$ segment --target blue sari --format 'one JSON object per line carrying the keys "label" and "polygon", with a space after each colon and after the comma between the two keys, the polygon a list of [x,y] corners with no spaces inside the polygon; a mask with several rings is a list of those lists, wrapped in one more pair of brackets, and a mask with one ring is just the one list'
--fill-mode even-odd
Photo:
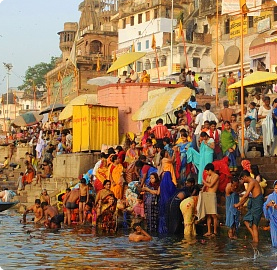
{"label": "blue sari", "polygon": [[226,196],[226,220],[225,225],[230,228],[232,228],[234,225],[237,231],[238,228],[239,226],[239,215],[240,213],[238,209],[234,207],[234,203],[235,204],[239,202],[239,194],[235,192],[229,195],[231,196]]}
{"label": "blue sari", "polygon": [[181,183],[184,183],[185,179],[186,166],[187,162],[187,150],[190,146],[191,148],[191,143],[189,142],[185,143],[180,143],[176,145],[180,150],[181,162],[180,179]]}
{"label": "blue sari", "polygon": [[171,173],[167,171],[163,173],[163,174],[160,186],[160,191],[159,210],[159,221],[158,232],[162,234],[168,233],[168,229],[166,223],[166,207],[169,200],[175,193],[176,192],[176,188],[172,181]]}
{"label": "blue sari", "polygon": [[263,207],[264,217],[270,221],[270,229],[272,244],[273,247],[277,247],[277,209],[272,208],[274,207],[268,207],[270,208],[266,209],[266,205],[271,201],[275,201],[273,202],[277,203],[277,194],[274,190],[274,192],[268,196],[267,200],[264,204]]}

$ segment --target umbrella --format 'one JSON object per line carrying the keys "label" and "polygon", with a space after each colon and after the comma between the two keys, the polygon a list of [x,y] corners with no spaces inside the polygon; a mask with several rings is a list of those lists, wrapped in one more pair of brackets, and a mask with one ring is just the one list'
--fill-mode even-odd
{"label": "umbrella", "polygon": [[102,77],[98,77],[91,79],[88,80],[87,83],[88,84],[92,85],[105,86],[105,85],[117,83],[119,78],[118,77],[108,76],[104,76]]}
{"label": "umbrella", "polygon": [[12,124],[16,126],[31,126],[38,123],[39,122],[43,119],[43,115],[39,115],[39,112],[31,111],[32,112],[28,112],[16,117]]}
{"label": "umbrella", "polygon": [[65,105],[61,104],[52,104],[50,105],[39,113],[40,115],[48,113],[52,111],[56,111],[61,110],[65,108]]}
{"label": "umbrella", "polygon": [[113,71],[117,70],[130,64],[136,61],[146,55],[146,52],[132,52],[124,54],[117,59],[108,70],[107,73],[109,73]]}
{"label": "umbrella", "polygon": [[59,116],[59,120],[64,120],[69,118],[73,116],[73,105],[78,105],[93,104],[97,104],[97,94],[86,94],[78,96],[77,97],[70,101],[68,105],[66,105],[66,106],[60,114]]}
{"label": "umbrella", "polygon": [[190,88],[186,87],[181,87],[183,88],[176,88],[172,89],[160,94],[152,99],[144,103],[139,110],[135,112],[132,117],[132,120],[136,121],[161,116],[174,110],[181,106],[184,103],[191,97],[192,91]]}
{"label": "umbrella", "polygon": [[[272,73],[261,71],[256,71],[249,75],[244,78],[243,79],[243,86],[248,86],[252,85],[266,82],[270,81],[274,81],[277,80],[277,75],[276,73]],[[239,81],[235,83],[230,85],[228,88],[230,89],[239,88],[241,87],[241,81]]]}

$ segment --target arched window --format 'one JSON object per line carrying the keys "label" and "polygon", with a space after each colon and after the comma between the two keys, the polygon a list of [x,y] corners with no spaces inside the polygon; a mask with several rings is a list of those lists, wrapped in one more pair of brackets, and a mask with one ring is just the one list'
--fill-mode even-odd
{"label": "arched window", "polygon": [[167,59],[165,55],[162,55],[161,58],[160,66],[163,67],[161,66],[166,66],[166,61]]}
{"label": "arched window", "polygon": [[90,54],[96,54],[101,53],[102,49],[102,43],[100,41],[96,40],[95,40],[91,42],[90,45]]}
{"label": "arched window", "polygon": [[151,69],[151,64],[149,59],[146,59],[145,64],[144,62],[144,67],[146,70]]}

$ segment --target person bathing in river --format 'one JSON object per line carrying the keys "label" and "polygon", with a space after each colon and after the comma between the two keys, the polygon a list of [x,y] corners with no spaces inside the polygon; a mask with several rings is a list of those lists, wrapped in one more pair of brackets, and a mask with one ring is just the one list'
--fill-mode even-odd
{"label": "person bathing in river", "polygon": [[26,223],[26,219],[27,213],[32,212],[33,212],[35,216],[34,221],[36,223],[41,223],[43,218],[43,211],[41,207],[41,203],[40,199],[36,199],[35,202],[35,204],[30,207],[24,212],[23,217],[22,223]]}
{"label": "person bathing in river", "polygon": [[[259,242],[258,226],[263,212],[263,204],[264,202],[261,188],[258,182],[250,176],[250,172],[246,170],[243,170],[240,175],[241,182],[242,184],[247,183],[248,185],[246,192],[238,203],[234,204],[234,207],[239,209],[247,200],[249,197],[248,205],[247,204],[248,210],[248,211],[244,217],[244,223],[250,233],[251,233],[254,244]],[[253,197],[249,198],[251,192]]]}
{"label": "person bathing in river", "polygon": [[79,195],[80,191],[79,189],[74,189],[67,193],[67,194],[65,198],[63,204],[65,208],[66,206],[66,220],[68,225],[70,226],[71,224],[71,214],[73,213],[74,209],[77,209],[78,207],[77,200],[79,199]]}
{"label": "person bathing in river", "polygon": [[79,197],[79,215],[80,223],[84,223],[84,214],[85,204],[88,203],[89,196],[89,192],[88,187],[86,184],[86,181],[83,177],[80,182],[80,187],[79,185],[80,190]]}
{"label": "person bathing in river", "polygon": [[136,223],[133,225],[134,233],[129,234],[129,241],[136,242],[147,242],[152,240],[152,238],[147,232],[142,229],[138,223]]}
{"label": "person bathing in river", "polygon": [[[48,203],[46,202],[42,202],[41,204],[41,208],[42,208],[45,219],[44,223],[47,228],[47,224],[49,228],[50,224],[50,220],[55,217],[55,219],[57,219],[59,215],[58,209],[56,207],[48,205]],[[65,220],[64,219],[63,214],[61,214],[61,221]]]}

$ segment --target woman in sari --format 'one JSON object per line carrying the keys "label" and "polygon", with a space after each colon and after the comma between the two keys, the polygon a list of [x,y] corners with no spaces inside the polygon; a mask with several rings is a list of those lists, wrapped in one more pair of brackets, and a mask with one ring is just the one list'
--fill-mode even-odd
{"label": "woman in sari", "polygon": [[171,197],[175,194],[176,190],[176,188],[172,181],[171,173],[168,171],[166,171],[162,173],[161,178],[162,178],[160,186],[160,191],[159,210],[159,219],[158,232],[162,234],[164,234],[168,232],[167,223],[166,207],[167,204]]}
{"label": "woman in sari", "polygon": [[102,157],[100,165],[95,174],[96,181],[95,179],[94,184],[94,186],[96,194],[98,194],[99,191],[103,189],[104,186],[103,185],[104,181],[108,178],[108,170],[107,161],[104,157],[103,159]]}
{"label": "woman in sari", "polygon": [[159,178],[157,173],[151,173],[150,177],[150,181],[149,184],[141,189],[146,192],[145,193],[144,203],[146,219],[147,223],[147,231],[150,232],[157,232],[158,230],[159,207],[158,200],[159,202],[160,187],[160,183]]}
{"label": "woman in sari", "polygon": [[112,164],[109,165],[108,172],[108,178],[111,182],[111,191],[113,191],[116,198],[118,199],[122,199],[123,191],[123,167],[121,163],[120,165],[120,161],[117,155],[113,155],[111,159]]}
{"label": "woman in sari", "polygon": [[223,74],[222,79],[220,85],[220,91],[219,96],[222,97],[226,96],[226,89],[227,83],[227,79],[225,74]]}
{"label": "woman in sari", "polygon": [[188,148],[187,153],[187,162],[189,163],[191,162],[197,167],[198,171],[198,184],[202,184],[203,174],[204,169],[207,164],[213,162],[213,157],[215,145],[214,140],[208,136],[209,135],[205,132],[201,132],[200,137],[200,151],[199,153],[194,149],[192,147]]}
{"label": "woman in sari", "polygon": [[272,244],[273,247],[277,247],[277,180],[276,180],[273,185],[274,191],[268,196],[267,200],[264,204],[263,206],[263,210],[266,220],[267,218],[270,222],[270,229]]}
{"label": "woman in sari", "polygon": [[129,149],[127,150],[125,158],[125,162],[129,165],[136,161],[137,160],[139,156],[138,151],[136,148],[136,142],[134,141],[132,141]]}
{"label": "woman in sari", "polygon": [[[235,99],[236,93],[235,89],[227,89],[228,92],[227,95],[229,103],[230,107],[231,106],[235,105]],[[232,71],[230,71],[229,74],[229,76],[227,80],[227,88],[232,84],[236,82],[236,78],[235,80],[234,75]]]}
{"label": "woman in sari", "polygon": [[102,189],[97,193],[95,201],[95,205],[97,205],[99,203],[100,205],[104,202],[106,197],[109,195],[114,195],[113,191],[110,190],[111,186],[111,181],[109,180],[105,180],[103,183],[103,189]]}
{"label": "woman in sari", "polygon": [[160,154],[162,159],[162,172],[169,172],[171,173],[171,177],[172,181],[173,182],[175,186],[177,186],[177,182],[174,169],[173,164],[175,160],[175,151],[173,154],[172,159],[168,153],[169,152],[163,149]]}
{"label": "woman in sari", "polygon": [[236,156],[236,155],[235,151],[237,146],[235,140],[234,141],[235,135],[235,134],[233,130],[231,129],[231,125],[229,121],[225,121],[224,124],[224,129],[221,134],[220,140],[223,154],[224,156],[228,156],[229,160],[229,167],[230,171],[237,171]]}
{"label": "woman in sari", "polygon": [[103,231],[108,232],[114,233],[116,230],[116,224],[117,226],[116,217],[117,217],[116,213],[116,209],[117,201],[115,197],[111,194],[105,198],[106,203],[98,206],[97,211],[97,220],[98,228],[102,229]]}

